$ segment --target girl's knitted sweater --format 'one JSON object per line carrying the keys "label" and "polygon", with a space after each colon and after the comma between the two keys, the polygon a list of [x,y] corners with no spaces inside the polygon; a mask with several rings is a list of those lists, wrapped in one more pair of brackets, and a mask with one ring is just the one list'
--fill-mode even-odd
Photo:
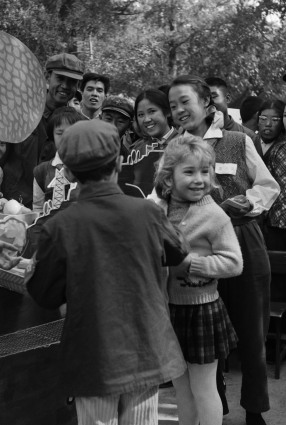
{"label": "girl's knitted sweater", "polygon": [[[169,205],[168,216],[171,222],[178,226],[190,244],[191,248],[190,253],[179,267],[170,267],[168,287],[169,297],[169,302],[175,304],[201,304],[214,301],[219,297],[217,289],[217,279],[231,277],[241,274],[243,266],[241,250],[230,219],[225,213],[214,201],[210,195],[206,195],[200,201],[193,203],[187,203],[177,200],[172,199]],[[159,204],[164,207],[161,200]]]}

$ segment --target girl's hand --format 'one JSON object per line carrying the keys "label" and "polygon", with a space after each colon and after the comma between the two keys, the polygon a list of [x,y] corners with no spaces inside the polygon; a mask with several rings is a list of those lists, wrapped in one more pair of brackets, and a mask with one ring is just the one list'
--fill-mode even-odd
{"label": "girl's hand", "polygon": [[227,204],[221,205],[221,208],[228,214],[230,218],[234,218],[234,219],[243,217],[246,214],[251,211],[252,207],[252,206],[247,198],[243,195],[238,195],[231,199],[233,199],[233,200],[241,205],[241,208],[234,207]]}

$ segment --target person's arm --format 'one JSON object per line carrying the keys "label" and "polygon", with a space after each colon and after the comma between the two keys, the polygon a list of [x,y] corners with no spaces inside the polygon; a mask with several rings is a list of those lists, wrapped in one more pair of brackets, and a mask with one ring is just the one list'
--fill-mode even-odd
{"label": "person's arm", "polygon": [[281,192],[279,196],[279,201],[286,205],[286,149],[286,143],[274,149],[272,155],[272,151],[269,159],[269,169],[274,178],[276,179],[281,188]]}
{"label": "person's arm", "polygon": [[188,258],[191,263],[189,270],[190,274],[206,277],[215,278],[226,278],[236,276],[242,274],[243,264],[243,260],[239,244],[231,222],[229,221],[222,226],[218,228],[217,232],[211,237],[210,242],[212,246],[212,255],[205,256],[198,256],[189,254]]}
{"label": "person's arm", "polygon": [[180,264],[185,258],[188,254],[190,250],[190,246],[179,229],[174,227],[166,216],[163,210],[161,210],[161,219],[163,239],[164,249],[164,256],[162,260],[162,266],[176,266]]}
{"label": "person's arm", "polygon": [[33,211],[38,212],[42,212],[44,203],[45,201],[45,194],[40,187],[35,178],[34,177],[33,186]]}
{"label": "person's arm", "polygon": [[246,162],[248,170],[248,175],[253,183],[252,188],[246,191],[246,197],[250,202],[252,206],[252,210],[244,215],[254,217],[260,215],[264,211],[268,211],[280,193],[280,187],[269,171],[261,158],[257,152],[251,139],[247,135],[245,144],[246,150]]}
{"label": "person's arm", "polygon": [[23,165],[25,182],[31,187],[33,183],[33,169],[37,166],[38,160],[37,162],[38,150],[38,126],[27,139],[20,143],[16,144],[14,148],[15,152],[20,158]]}
{"label": "person's arm", "polygon": [[66,302],[66,264],[64,256],[60,251],[59,242],[54,241],[51,233],[48,228],[44,225],[41,232],[38,244],[38,250],[36,256],[36,268],[34,274],[31,279],[27,284],[28,291],[34,300],[43,308],[54,309],[58,308]]}

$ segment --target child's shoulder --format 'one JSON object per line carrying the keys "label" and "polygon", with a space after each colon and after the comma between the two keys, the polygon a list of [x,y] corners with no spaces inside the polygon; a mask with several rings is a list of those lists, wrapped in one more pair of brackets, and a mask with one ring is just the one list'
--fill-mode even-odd
{"label": "child's shoulder", "polygon": [[210,216],[211,219],[215,219],[219,225],[221,223],[222,225],[227,223],[231,221],[229,217],[225,212],[214,200],[210,195],[208,195],[208,199],[209,201],[207,205],[208,212]]}
{"label": "child's shoulder", "polygon": [[34,168],[33,173],[35,179],[42,191],[45,191],[45,184],[46,176],[48,172],[49,167],[51,166],[52,160],[48,161],[43,162]]}
{"label": "child's shoulder", "polygon": [[34,173],[35,178],[37,174],[45,173],[50,165],[51,165],[52,161],[53,160],[48,160],[50,161],[45,161],[36,166],[33,171]]}

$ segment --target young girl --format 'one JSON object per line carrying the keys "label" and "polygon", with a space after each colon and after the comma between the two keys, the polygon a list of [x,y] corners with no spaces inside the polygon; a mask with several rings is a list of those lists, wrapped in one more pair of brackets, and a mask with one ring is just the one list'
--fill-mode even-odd
{"label": "young girl", "polygon": [[[140,152],[141,156],[146,154],[146,147],[156,143],[155,147],[156,151],[164,150],[167,145],[174,137],[178,136],[178,132],[171,124],[171,113],[167,96],[159,90],[153,89],[149,89],[139,94],[136,99],[134,109],[136,123],[144,137],[136,141],[130,148],[130,150],[136,150]],[[155,152],[143,158],[143,160],[134,165],[134,171],[135,177],[134,184],[140,187],[147,196],[152,191],[155,168],[154,164],[159,158],[160,152]]]}
{"label": "young girl", "polygon": [[[60,169],[64,166],[57,152],[54,159],[49,161],[44,162],[37,166],[34,170],[33,199],[33,210],[41,212],[44,204],[47,200],[52,199],[53,193],[53,188],[48,188],[49,183],[54,179],[56,169]],[[86,118],[73,107],[69,106],[70,107],[63,107],[56,109],[48,121],[47,130],[48,139],[54,141],[57,151],[59,146],[63,132],[67,128],[78,121],[87,120]]]}
{"label": "young girl", "polygon": [[[220,425],[222,421],[222,406],[216,384],[216,372],[218,359],[227,357],[230,351],[235,348],[237,339],[226,310],[217,290],[217,279],[238,275],[242,272],[242,258],[240,248],[229,217],[224,212],[214,201],[209,194],[214,185],[214,155],[212,149],[205,144],[201,138],[192,136],[180,136],[169,143],[160,161],[155,177],[155,188],[159,198],[158,202],[165,210],[171,222],[180,228],[191,246],[190,254],[180,266],[170,269],[168,287],[171,319],[189,369],[182,377],[173,381],[176,391],[180,425]],[[185,272],[188,261],[190,265],[188,272]]]}
{"label": "young girl", "polygon": [[212,101],[210,88],[202,78],[190,75],[184,75],[176,78],[171,84],[169,95],[169,101],[173,119],[176,124],[182,126],[187,133],[202,137],[214,149],[216,156],[216,177],[221,188],[212,190],[211,194],[217,204],[221,205],[227,199],[240,195],[240,199],[244,198],[244,204],[241,209],[222,205],[231,219],[242,250],[244,265],[243,272],[240,276],[220,282],[220,292],[226,302],[229,315],[239,339],[238,347],[242,366],[241,406],[246,410],[246,425],[266,425],[261,413],[270,409],[267,382],[267,374],[265,352],[265,341],[267,334],[269,321],[270,291],[270,265],[263,238],[258,225],[255,219],[264,211],[268,211],[279,194],[279,187],[256,151],[253,142],[247,135],[237,132],[229,132],[215,127],[208,114],[208,109]]}

